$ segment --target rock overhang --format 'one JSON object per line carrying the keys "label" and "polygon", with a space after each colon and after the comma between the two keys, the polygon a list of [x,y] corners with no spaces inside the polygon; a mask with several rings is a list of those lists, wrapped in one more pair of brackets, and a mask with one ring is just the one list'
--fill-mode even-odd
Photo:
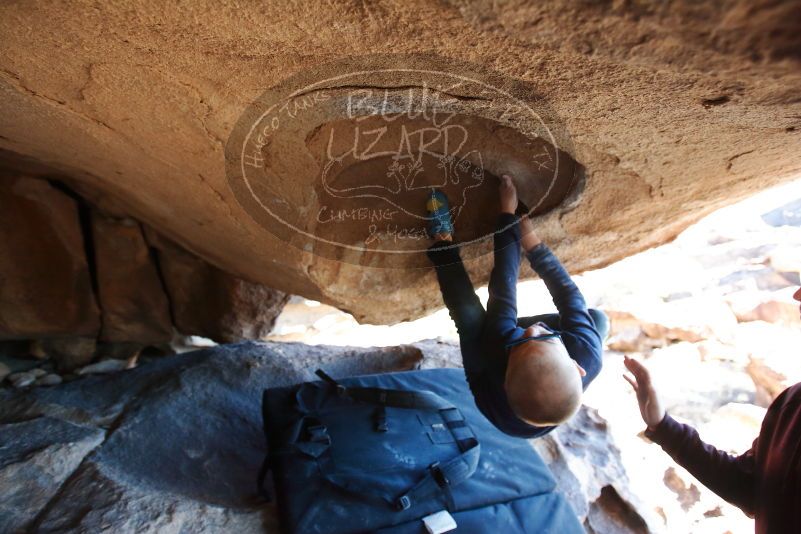
{"label": "rock overhang", "polygon": [[[794,176],[801,168],[801,117],[798,26],[795,3],[759,1],[745,5],[677,2],[667,7],[625,4],[604,7],[553,1],[512,6],[475,3],[417,5],[398,1],[365,11],[320,4],[312,18],[281,6],[165,6],[144,2],[125,10],[111,5],[99,10],[4,4],[1,39],[8,53],[2,61],[0,148],[49,166],[72,180],[69,186],[119,213],[135,217],[228,273],[351,310],[360,321],[383,323],[413,318],[441,305],[432,272],[422,269],[386,269],[292,246],[263,227],[240,205],[226,180],[225,146],[241,116],[265,90],[280,88],[286,77],[307,72],[332,78],[346,71],[325,71],[325,64],[354,62],[377,51],[391,51],[380,65],[386,69],[410,67],[409,55],[432,57],[445,72],[468,61],[480,75],[497,71],[510,87],[519,82],[560,116],[574,148],[566,151],[584,169],[573,190],[560,205],[537,218],[537,228],[571,272],[594,268],[667,241],[709,211]],[[420,86],[406,77],[367,76],[352,85],[369,88]],[[466,264],[476,286],[486,282],[491,268],[489,254],[478,254]],[[456,93],[473,111],[481,105],[481,95]],[[342,119],[341,114],[322,119],[319,124]]]}

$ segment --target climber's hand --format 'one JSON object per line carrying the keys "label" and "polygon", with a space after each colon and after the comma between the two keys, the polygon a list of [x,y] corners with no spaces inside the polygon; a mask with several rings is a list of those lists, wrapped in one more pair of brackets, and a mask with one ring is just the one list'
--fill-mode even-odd
{"label": "climber's hand", "polygon": [[623,376],[632,386],[636,394],[642,418],[649,428],[653,430],[665,417],[666,412],[662,405],[657,393],[652,384],[650,374],[646,367],[638,361],[625,356],[624,361],[625,367],[633,374],[634,378],[628,375]]}
{"label": "climber's hand", "polygon": [[505,213],[514,214],[518,204],[517,191],[509,175],[502,175],[499,186],[500,202],[501,213]]}

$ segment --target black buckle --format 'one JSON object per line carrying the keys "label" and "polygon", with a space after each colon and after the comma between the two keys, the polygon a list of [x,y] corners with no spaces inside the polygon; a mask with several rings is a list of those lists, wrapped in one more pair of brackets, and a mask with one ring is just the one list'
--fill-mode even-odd
{"label": "black buckle", "polygon": [[439,462],[435,462],[429,466],[429,468],[436,483],[441,487],[447,487],[450,483],[447,477],[444,472],[441,468]]}

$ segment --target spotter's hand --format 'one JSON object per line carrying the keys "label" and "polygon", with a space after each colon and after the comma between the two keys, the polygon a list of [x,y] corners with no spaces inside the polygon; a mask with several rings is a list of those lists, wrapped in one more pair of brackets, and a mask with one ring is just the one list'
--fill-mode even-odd
{"label": "spotter's hand", "polygon": [[666,412],[662,405],[658,395],[652,384],[650,374],[646,367],[637,360],[624,356],[624,366],[633,374],[634,378],[628,375],[623,376],[630,383],[636,394],[642,418],[649,428],[653,430],[664,419]]}

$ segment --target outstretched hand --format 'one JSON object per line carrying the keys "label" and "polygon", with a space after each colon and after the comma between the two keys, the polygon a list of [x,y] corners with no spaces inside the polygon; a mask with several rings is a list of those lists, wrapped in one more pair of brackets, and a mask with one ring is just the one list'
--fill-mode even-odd
{"label": "outstretched hand", "polygon": [[499,189],[501,213],[505,213],[514,214],[517,208],[518,200],[516,188],[509,175],[502,175],[500,181]]}
{"label": "outstretched hand", "polygon": [[666,412],[662,405],[657,393],[652,384],[650,374],[647,368],[638,361],[626,356],[624,356],[624,366],[633,374],[634,378],[628,375],[623,376],[630,383],[636,394],[642,418],[649,428],[653,430],[665,417]]}

